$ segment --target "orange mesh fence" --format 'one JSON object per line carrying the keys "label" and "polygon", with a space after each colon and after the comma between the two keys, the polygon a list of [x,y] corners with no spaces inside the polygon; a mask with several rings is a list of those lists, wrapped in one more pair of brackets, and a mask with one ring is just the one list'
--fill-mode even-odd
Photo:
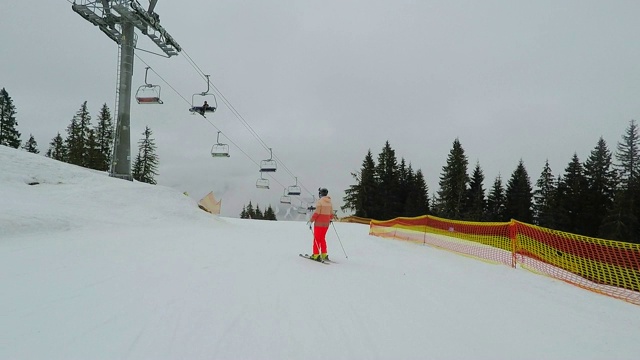
{"label": "orange mesh fence", "polygon": [[626,300],[633,303],[640,304],[640,245],[583,236],[549,229],[514,221],[517,228],[516,235],[517,261],[526,269],[547,275],[599,293]]}
{"label": "orange mesh fence", "polygon": [[607,295],[640,305],[640,244],[634,244],[587,237],[553,230],[515,221],[500,223],[470,222],[444,219],[431,216],[422,216],[410,218],[402,217],[384,221],[370,220],[370,235],[399,239],[428,244],[477,258],[514,267],[519,263],[525,269],[556,278],[592,291]]}
{"label": "orange mesh fence", "polygon": [[355,216],[346,216],[348,217],[341,218],[340,221],[341,222],[357,223],[362,224],[368,224],[372,221],[370,220],[372,219]]}
{"label": "orange mesh fence", "polygon": [[444,219],[431,216],[422,216],[410,218],[402,217],[384,221],[372,220],[370,224],[370,234],[378,236],[407,240],[428,244],[489,261],[501,263],[510,266],[515,266],[511,239],[509,233],[511,223],[494,223],[468,222]]}

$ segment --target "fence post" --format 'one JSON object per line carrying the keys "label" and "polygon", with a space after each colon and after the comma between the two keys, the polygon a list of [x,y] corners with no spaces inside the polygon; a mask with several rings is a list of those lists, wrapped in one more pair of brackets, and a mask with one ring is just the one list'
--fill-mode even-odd
{"label": "fence post", "polygon": [[509,236],[511,241],[512,255],[512,267],[516,269],[517,257],[517,222],[513,219],[511,219],[509,225]]}

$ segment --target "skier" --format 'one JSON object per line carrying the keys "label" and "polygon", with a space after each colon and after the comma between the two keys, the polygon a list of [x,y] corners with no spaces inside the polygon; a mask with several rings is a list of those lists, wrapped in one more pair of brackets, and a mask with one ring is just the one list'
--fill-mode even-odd
{"label": "skier", "polygon": [[204,101],[204,103],[202,107],[201,108],[201,112],[200,110],[201,115],[205,116],[204,115],[204,114],[210,106],[208,105],[207,101]]}
{"label": "skier", "polygon": [[314,223],[313,232],[314,238],[312,259],[317,261],[328,260],[327,247],[325,237],[334,215],[331,199],[326,188],[319,188],[318,191],[319,199],[316,204],[315,210],[307,224],[311,227],[311,223]]}

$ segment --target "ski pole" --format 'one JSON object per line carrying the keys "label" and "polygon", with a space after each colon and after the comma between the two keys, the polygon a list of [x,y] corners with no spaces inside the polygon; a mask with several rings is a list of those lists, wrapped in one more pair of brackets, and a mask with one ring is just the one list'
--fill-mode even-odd
{"label": "ski pole", "polygon": [[334,224],[333,225],[333,221],[331,221],[331,223],[333,227],[340,244],[342,248],[346,258],[348,259],[347,253],[346,252],[343,246],[338,233]]}

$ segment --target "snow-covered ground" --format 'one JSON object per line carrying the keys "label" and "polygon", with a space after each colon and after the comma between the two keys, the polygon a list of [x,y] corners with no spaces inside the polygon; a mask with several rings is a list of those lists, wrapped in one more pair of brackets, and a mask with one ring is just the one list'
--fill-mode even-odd
{"label": "snow-covered ground", "polygon": [[321,265],[297,256],[311,249],[311,234],[304,222],[276,222],[214,217],[198,209],[194,200],[171,188],[129,182],[0,145],[0,359],[450,359],[637,359],[640,353],[640,307],[523,270],[490,264],[427,246],[368,236],[368,225],[337,223],[328,232],[329,252],[339,264]]}

